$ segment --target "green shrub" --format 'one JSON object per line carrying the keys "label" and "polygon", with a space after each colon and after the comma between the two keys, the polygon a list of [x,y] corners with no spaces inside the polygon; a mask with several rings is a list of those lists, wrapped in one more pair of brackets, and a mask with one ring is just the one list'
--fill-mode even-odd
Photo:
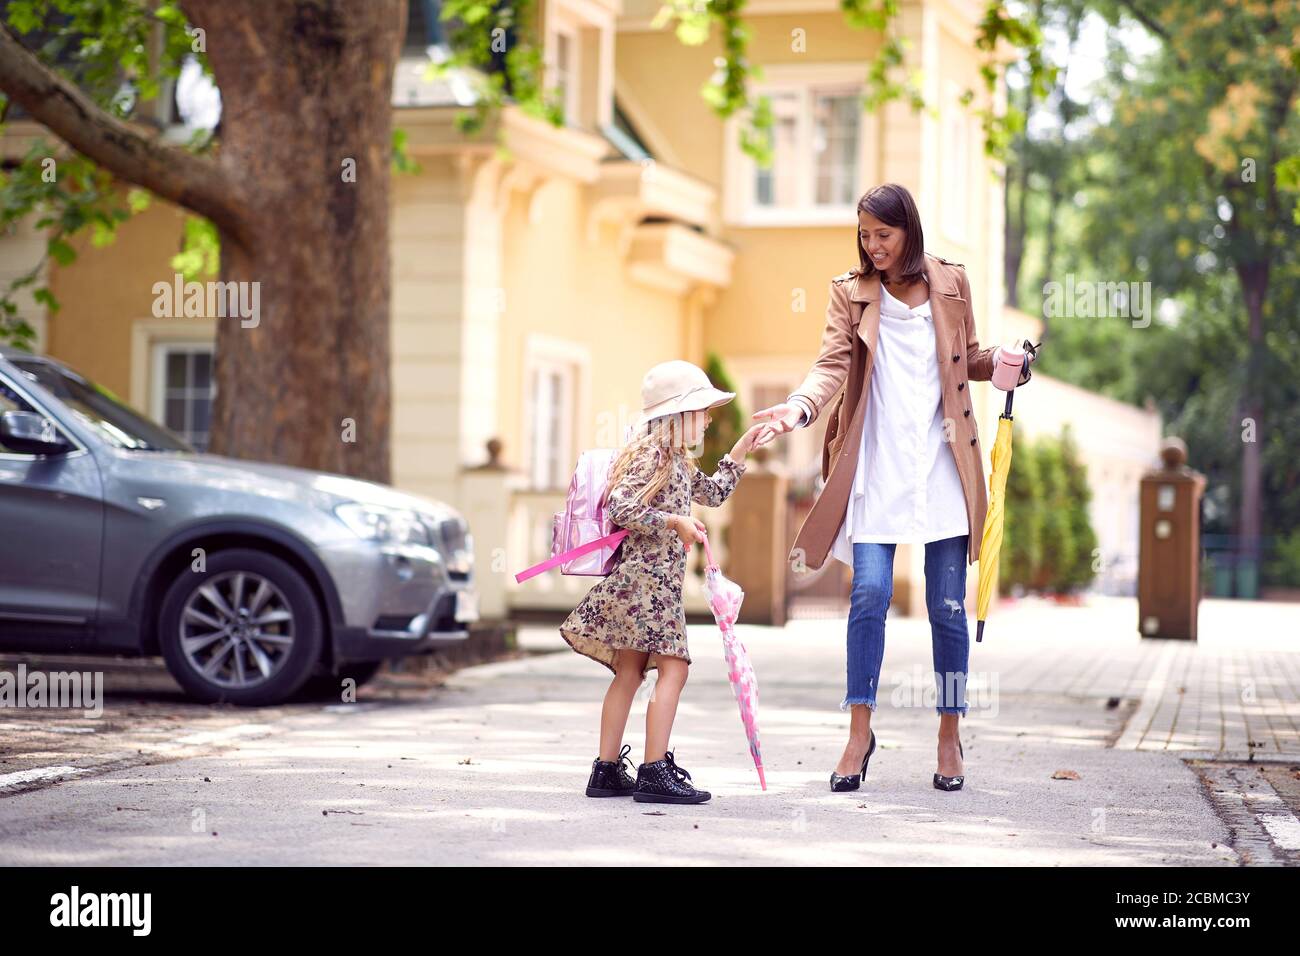
{"label": "green shrub", "polygon": [[1287,534],[1280,534],[1275,537],[1271,556],[1266,563],[1266,579],[1269,583],[1287,587],[1300,587],[1300,528]]}
{"label": "green shrub", "polygon": [[1026,588],[1030,587],[1033,570],[1041,563],[1042,547],[1042,505],[1043,497],[1038,456],[1034,445],[1013,425],[1013,448],[1007,485],[1003,543],[999,569],[999,591],[1007,594],[1016,583]]}
{"label": "green shrub", "polygon": [[1003,545],[999,568],[999,592],[1006,594],[1017,584],[1026,590],[1066,593],[1084,588],[1096,576],[1093,567],[1097,538],[1091,525],[1089,507],[1091,495],[1087,482],[1087,472],[1068,429],[1058,438],[1042,438],[1030,442],[1021,434],[1015,435],[1008,483]]}
{"label": "green shrub", "polygon": [[1087,465],[1081,460],[1068,423],[1063,430],[1061,438],[1062,457],[1065,470],[1070,532],[1074,551],[1073,559],[1066,564],[1059,580],[1059,591],[1068,592],[1085,589],[1095,579],[1094,559],[1098,544],[1090,519],[1091,490],[1087,480]]}
{"label": "green shrub", "polygon": [[[698,464],[708,475],[716,471],[718,461],[729,451],[745,430],[746,424],[739,397],[726,404],[709,411],[713,420],[706,433]],[[724,391],[737,392],[737,388],[719,357],[714,353],[709,353],[704,369],[714,387]]]}

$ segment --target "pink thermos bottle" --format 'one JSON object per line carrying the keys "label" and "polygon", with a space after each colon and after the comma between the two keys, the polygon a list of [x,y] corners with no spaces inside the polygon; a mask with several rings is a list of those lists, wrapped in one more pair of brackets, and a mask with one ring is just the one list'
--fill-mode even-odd
{"label": "pink thermos bottle", "polygon": [[[994,387],[1004,391],[1012,391],[1020,382],[1022,374],[1028,375],[1029,358],[1026,349],[1019,346],[1009,346],[1003,345],[1000,350],[998,363],[993,371],[992,380]],[[1026,340],[1025,345],[1031,344]]]}

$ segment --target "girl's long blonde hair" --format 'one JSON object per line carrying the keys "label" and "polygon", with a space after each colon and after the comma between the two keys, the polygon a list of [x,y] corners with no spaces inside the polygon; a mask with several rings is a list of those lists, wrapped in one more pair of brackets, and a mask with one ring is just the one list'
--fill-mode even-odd
{"label": "girl's long blonde hair", "polygon": [[644,426],[644,430],[625,445],[617,456],[611,469],[608,487],[612,488],[625,474],[633,461],[642,450],[653,446],[665,452],[658,455],[655,469],[646,485],[636,494],[635,500],[644,506],[658,494],[669,480],[674,458],[679,455],[687,461],[688,476],[692,478],[698,467],[695,457],[688,453],[690,449],[685,443],[685,430],[684,415],[689,413],[676,412],[654,418]]}

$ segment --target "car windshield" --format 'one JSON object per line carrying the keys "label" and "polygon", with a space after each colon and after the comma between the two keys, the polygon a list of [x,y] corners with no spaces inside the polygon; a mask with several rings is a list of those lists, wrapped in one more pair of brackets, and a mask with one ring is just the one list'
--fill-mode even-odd
{"label": "car windshield", "polygon": [[114,397],[110,391],[50,362],[12,359],[14,365],[58,398],[85,424],[96,430],[104,439],[121,448],[146,451],[195,451],[183,439],[156,423],[140,415]]}

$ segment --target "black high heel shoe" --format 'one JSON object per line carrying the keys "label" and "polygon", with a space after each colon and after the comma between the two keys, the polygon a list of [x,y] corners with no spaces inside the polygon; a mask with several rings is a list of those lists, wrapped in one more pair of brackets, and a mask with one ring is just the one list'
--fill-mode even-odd
{"label": "black high heel shoe", "polygon": [[866,772],[869,760],[876,747],[876,736],[873,729],[871,733],[870,745],[863,759],[860,773],[843,776],[832,771],[830,778],[830,787],[832,791],[837,792],[853,791],[859,789],[862,777]]}
{"label": "black high heel shoe", "polygon": [[[964,773],[950,777],[942,775],[936,772],[933,777],[933,784],[934,788],[946,791],[954,791],[962,789],[964,782]],[[964,751],[959,740],[959,752],[964,760]]]}

